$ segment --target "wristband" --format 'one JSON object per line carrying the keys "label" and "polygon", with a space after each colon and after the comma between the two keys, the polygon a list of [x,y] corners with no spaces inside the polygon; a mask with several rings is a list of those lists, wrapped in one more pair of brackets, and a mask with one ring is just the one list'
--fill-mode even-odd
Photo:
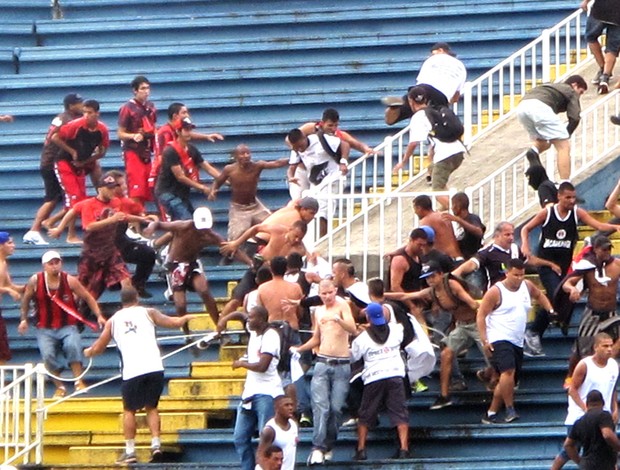
{"label": "wristband", "polygon": [[348,160],[344,158],[341,158],[339,162],[339,163],[344,165],[348,165]]}

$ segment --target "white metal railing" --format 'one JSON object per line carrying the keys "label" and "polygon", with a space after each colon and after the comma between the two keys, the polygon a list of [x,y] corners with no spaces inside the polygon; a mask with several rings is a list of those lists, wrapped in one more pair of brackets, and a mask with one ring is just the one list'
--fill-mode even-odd
{"label": "white metal railing", "polygon": [[42,434],[44,414],[44,385],[45,375],[42,365],[25,364],[18,366],[0,366],[0,430],[0,445],[3,450],[2,466],[18,462],[25,464],[32,463],[32,454],[34,451],[34,461],[39,465],[42,461]]}
{"label": "white metal railing", "polygon": [[[420,194],[426,194],[435,200],[439,196],[450,194],[454,192],[412,192],[394,191],[386,193],[355,193],[348,191],[340,194],[334,190],[315,196],[331,202],[335,209],[334,216],[329,219],[327,227],[336,227],[340,230],[331,230],[326,237],[322,250],[327,257],[338,256],[360,256],[355,261],[361,278],[384,274],[384,254],[405,244],[408,231],[417,225],[417,220],[411,209],[411,199]],[[470,211],[481,216],[487,227],[486,236],[490,236],[494,227],[501,221],[517,222],[522,215],[539,204],[536,194],[528,185],[523,172],[528,165],[525,153],[521,153],[476,184],[465,189],[470,199]],[[580,126],[571,138],[571,177],[578,177],[611,152],[620,149],[620,127],[610,123],[610,116],[620,114],[620,90],[616,90],[582,112]],[[556,167],[554,155],[549,151],[544,157],[552,180],[555,176],[551,169]],[[340,183],[340,190],[344,187],[343,179]]]}
{"label": "white metal railing", "polygon": [[[527,90],[540,83],[562,80],[591,57],[582,40],[582,32],[584,21],[583,11],[579,9],[551,28],[544,30],[540,36],[476,79],[466,83],[463,92],[462,116],[464,127],[464,142],[469,149],[480,138],[512,115],[516,106]],[[354,195],[359,193],[388,194],[402,190],[423,177],[425,148],[421,146],[418,154],[411,158],[406,167],[407,171],[392,175],[393,162],[402,160],[408,141],[409,125],[396,133],[389,136],[369,154],[357,159],[350,164],[346,183],[342,183],[340,194]],[[332,229],[337,232],[349,230],[346,224],[353,223],[353,219],[346,219]],[[322,241],[318,231],[313,234],[315,240]]]}

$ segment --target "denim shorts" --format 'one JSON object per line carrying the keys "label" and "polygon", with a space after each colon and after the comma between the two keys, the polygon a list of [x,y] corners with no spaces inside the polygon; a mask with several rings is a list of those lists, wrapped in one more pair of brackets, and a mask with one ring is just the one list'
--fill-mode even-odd
{"label": "denim shorts", "polygon": [[58,329],[38,328],[36,332],[37,342],[41,355],[47,369],[51,371],[58,371],[63,369],[68,364],[76,362],[82,363],[82,350],[80,333],[75,325],[71,325],[62,327]]}
{"label": "denim shorts", "polygon": [[620,50],[620,26],[602,22],[590,16],[588,16],[585,35],[586,41],[589,43],[598,41],[598,39],[605,31],[606,35],[606,51],[617,55]]}
{"label": "denim shorts", "polygon": [[194,208],[190,201],[179,197],[171,193],[162,193],[156,198],[173,220],[189,220],[193,218]]}

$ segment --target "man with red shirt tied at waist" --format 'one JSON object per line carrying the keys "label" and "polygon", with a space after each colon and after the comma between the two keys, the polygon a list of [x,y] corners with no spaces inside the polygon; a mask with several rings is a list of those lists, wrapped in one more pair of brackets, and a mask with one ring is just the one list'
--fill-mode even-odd
{"label": "man with red shirt tied at waist", "polygon": [[[36,329],[37,342],[43,360],[48,371],[55,375],[59,374],[63,366],[60,361],[60,354],[64,355],[75,377],[79,377],[83,373],[82,358],[82,349],[80,343],[80,334],[77,327],[79,319],[71,313],[77,312],[75,296],[86,302],[97,318],[98,323],[102,328],[106,322],[96,301],[77,279],[63,271],[61,255],[55,251],[48,251],[42,255],[43,271],[31,276],[27,284],[22,299],[20,321],[18,328],[19,334],[24,335],[29,327],[27,317],[31,302],[33,303],[37,318]],[[51,378],[56,386],[55,398],[66,396],[66,388],[60,380]],[[83,380],[79,379],[74,383],[76,392],[85,388]]]}
{"label": "man with red shirt tied at waist", "polygon": [[147,201],[152,200],[148,183],[151,167],[151,160],[155,146],[156,118],[156,109],[153,103],[148,100],[150,93],[150,82],[145,76],[137,76],[130,82],[135,97],[126,103],[119,109],[118,130],[118,137],[121,141],[128,185],[128,196],[143,204]]}
{"label": "man with red shirt tied at waist", "polygon": [[[43,245],[48,245],[40,232],[42,227],[51,228],[63,217],[68,209],[64,208],[51,218],[50,216],[57,204],[63,200],[63,191],[58,180],[54,169],[56,156],[60,150],[51,139],[61,126],[82,116],[83,99],[79,94],[71,93],[65,96],[63,101],[64,111],[56,116],[52,121],[45,139],[41,155],[40,166],[40,171],[44,184],[45,195],[43,204],[39,208],[29,231],[23,237],[24,244]],[[74,232],[69,234],[71,239],[77,238]]]}
{"label": "man with red shirt tied at waist", "polygon": [[[70,209],[78,202],[86,198],[86,188],[85,177],[86,173],[91,173],[97,182],[101,177],[101,170],[98,160],[104,156],[110,144],[108,129],[106,125],[98,120],[100,105],[96,100],[86,100],[83,105],[83,117],[74,120],[62,126],[51,139],[60,149],[56,159],[55,170],[61,186],[65,193],[65,206]],[[67,241],[71,243],[80,242],[75,233],[70,231]]]}

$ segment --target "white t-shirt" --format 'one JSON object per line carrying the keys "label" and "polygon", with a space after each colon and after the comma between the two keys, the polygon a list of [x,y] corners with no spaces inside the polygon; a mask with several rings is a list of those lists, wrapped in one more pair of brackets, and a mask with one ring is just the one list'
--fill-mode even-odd
{"label": "white t-shirt", "polygon": [[[311,134],[307,136],[309,145],[304,152],[298,153],[294,157],[292,154],[289,160],[289,164],[294,164],[302,162],[310,175],[312,167],[328,161],[327,170],[330,175],[339,171],[339,166],[338,162],[326,152],[320,142],[319,137],[315,134]],[[325,140],[333,151],[336,152],[341,142],[340,138],[333,135],[324,134]]]}
{"label": "white t-shirt", "polygon": [[403,326],[397,323],[393,324],[389,323],[390,332],[385,343],[379,344],[372,340],[366,330],[353,341],[351,348],[351,355],[353,363],[361,358],[364,358],[364,368],[361,376],[365,385],[380,380],[395,377],[404,377],[405,373],[405,366],[400,353],[400,346],[403,339]]}
{"label": "white t-shirt", "polygon": [[[618,378],[619,370],[618,364],[615,359],[610,358],[605,367],[599,367],[594,362],[591,355],[581,360],[586,364],[587,371],[583,383],[578,391],[580,397],[585,404],[588,393],[592,390],[598,390],[602,394],[604,401],[604,411],[612,412],[611,405],[613,398],[613,393],[615,389]],[[583,416],[584,412],[569,395],[568,398],[568,411],[565,424],[570,425],[574,424],[576,420]]]}
{"label": "white t-shirt", "polygon": [[262,335],[257,335],[255,331],[250,331],[250,336],[247,349],[248,363],[259,363],[261,353],[265,353],[273,356],[266,371],[261,373],[248,370],[242,396],[242,400],[258,394],[263,395],[269,395],[275,397],[284,393],[279,375],[277,369],[280,351],[280,337],[277,331],[270,328]]}
{"label": "white t-shirt", "polygon": [[155,326],[145,307],[137,306],[131,306],[117,311],[110,319],[112,336],[121,354],[122,360],[122,379],[127,380],[145,374],[164,370],[160,352],[156,341]]}
{"label": "white t-shirt", "polygon": [[432,137],[428,134],[432,131],[432,125],[426,115],[426,113],[423,109],[417,111],[411,118],[410,125],[409,142],[423,142],[428,140],[434,148],[433,162],[437,163],[465,150],[463,143],[459,140],[447,143]]}
{"label": "white t-shirt", "polygon": [[431,55],[422,65],[417,77],[417,84],[425,84],[430,85],[445,95],[449,102],[456,92],[461,92],[465,83],[467,73],[464,64],[456,58],[448,54],[441,53]]}
{"label": "white t-shirt", "polygon": [[285,431],[285,430],[279,427],[274,418],[272,418],[265,424],[274,430],[275,435],[273,445],[275,445],[282,449],[283,453],[283,463],[281,469],[284,470],[294,470],[296,461],[296,450],[298,439],[298,428],[297,423],[293,420],[289,418],[289,429]]}
{"label": "white t-shirt", "polygon": [[519,347],[523,347],[525,331],[528,313],[531,307],[531,297],[526,282],[522,282],[520,288],[515,292],[510,291],[504,286],[503,282],[499,282],[494,285],[499,288],[501,296],[501,303],[499,307],[493,311],[486,317],[487,337],[490,344],[499,341],[508,341]]}

